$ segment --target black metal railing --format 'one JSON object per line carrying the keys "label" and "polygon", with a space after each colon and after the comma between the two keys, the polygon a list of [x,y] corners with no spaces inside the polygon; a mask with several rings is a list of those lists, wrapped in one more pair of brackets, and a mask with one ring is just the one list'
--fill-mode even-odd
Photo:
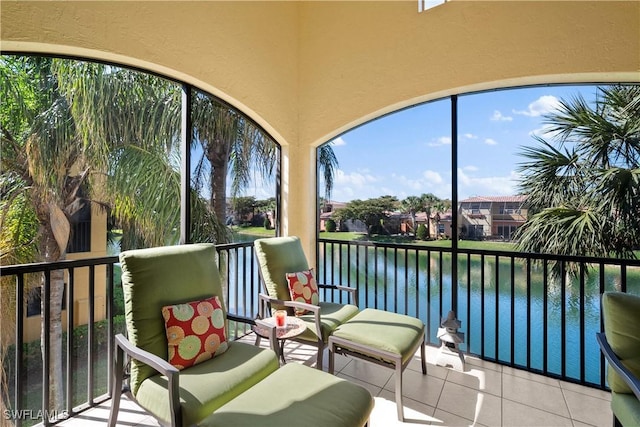
{"label": "black metal railing", "polygon": [[[99,403],[109,398],[113,349],[114,323],[114,267],[118,260],[117,256],[87,259],[5,266],[0,271],[3,280],[14,278],[13,298],[3,300],[4,307],[14,306],[15,310],[15,333],[12,340],[2,337],[5,347],[4,371],[7,388],[2,392],[7,412],[3,416],[10,419],[17,427],[41,422],[46,425],[58,422]],[[67,325],[75,325],[75,317],[83,314],[76,311],[76,294],[81,291],[86,295],[87,306],[85,316],[87,323],[78,331],[67,328],[62,335],[62,360],[64,400],[64,408],[50,409],[50,355],[53,338],[49,333],[52,273],[61,269],[65,273],[66,291],[66,305],[61,317]],[[35,282],[41,283],[42,306],[42,320],[45,331],[40,340],[25,342],[25,292],[31,275],[37,275]],[[104,287],[105,320],[96,321],[96,286],[103,283]],[[9,293],[5,288],[3,299]]]}
{"label": "black metal railing", "polygon": [[[3,417],[11,420],[16,427],[37,424],[52,425],[97,405],[110,398],[113,359],[114,337],[117,332],[125,332],[118,257],[109,257],[7,266],[3,266],[0,272],[3,281],[10,280],[13,285],[11,292],[3,292],[3,297],[12,300],[3,302],[4,307],[13,306],[15,310],[15,332],[13,338],[3,337],[5,356],[2,366],[5,372],[6,390],[0,392],[6,407]],[[52,340],[47,326],[42,340],[25,341],[26,303],[25,297],[29,282],[41,283],[43,308],[42,323],[49,325],[51,274],[58,270],[64,271],[66,288],[65,296],[66,302],[62,315],[66,325],[75,325],[63,332],[63,369],[64,409],[50,410],[50,392],[49,387],[50,365],[49,358]],[[219,268],[222,276],[229,313],[249,319],[254,319],[258,311],[259,278],[253,252],[252,242],[217,246]],[[249,332],[247,325],[233,322],[229,338],[234,339]],[[79,313],[76,299],[81,292],[85,298],[87,312]],[[75,319],[81,315],[87,323],[79,326]],[[100,304],[104,304],[104,319],[99,319],[101,311]],[[29,280],[30,275],[36,275],[34,280]]]}
{"label": "black metal railing", "polygon": [[[601,330],[600,295],[607,290],[640,293],[640,261],[589,257],[538,255],[515,252],[461,249],[454,254],[451,249],[409,244],[389,244],[319,239],[317,260],[319,281],[352,286],[358,289],[360,305],[411,315],[420,318],[426,325],[426,339],[430,344],[439,345],[436,334],[442,318],[451,310],[455,311],[465,334],[465,343],[460,347],[467,352],[490,361],[593,387],[606,388],[604,362],[594,336]],[[452,264],[457,258],[457,291],[453,292]],[[570,267],[575,267],[575,274],[569,274]],[[338,299],[338,294],[324,297]]]}
{"label": "black metal railing", "polygon": [[[218,264],[226,292],[225,299],[229,313],[247,319],[255,319],[258,314],[258,294],[261,292],[257,262],[253,248],[253,242],[236,243],[217,245],[218,259]],[[249,332],[247,324],[233,323],[230,328],[230,332],[237,338]]]}

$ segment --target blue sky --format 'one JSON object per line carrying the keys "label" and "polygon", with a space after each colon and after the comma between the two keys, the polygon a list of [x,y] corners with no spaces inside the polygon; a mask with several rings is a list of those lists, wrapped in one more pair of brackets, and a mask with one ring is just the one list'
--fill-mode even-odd
{"label": "blue sky", "polygon": [[[420,105],[385,116],[347,132],[334,140],[333,145],[339,164],[331,200],[347,202],[354,199],[365,199],[388,195],[396,196],[400,201],[408,196],[432,193],[441,198],[451,198],[451,143],[450,100],[446,99]],[[534,135],[545,136],[544,114],[556,108],[560,99],[568,100],[580,94],[588,101],[594,100],[596,85],[583,86],[550,86],[493,91],[458,97],[458,117],[459,153],[458,160],[459,200],[474,196],[500,196],[517,194],[518,166],[524,159],[519,155],[520,147],[535,144]]]}

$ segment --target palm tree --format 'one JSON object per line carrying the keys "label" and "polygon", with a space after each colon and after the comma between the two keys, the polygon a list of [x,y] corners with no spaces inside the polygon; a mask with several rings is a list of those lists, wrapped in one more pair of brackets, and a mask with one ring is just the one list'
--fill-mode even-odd
{"label": "palm tree", "polygon": [[[227,177],[231,180],[230,196],[235,199],[255,178],[267,179],[272,177],[277,163],[279,152],[275,141],[246,116],[211,96],[195,90],[193,94],[194,105],[193,109],[194,143],[200,145],[201,154],[196,162],[194,186],[200,193],[210,193],[210,206],[220,224],[224,224],[227,216]],[[333,186],[334,176],[338,163],[330,143],[318,147],[318,164],[325,183],[325,193],[328,199]],[[227,241],[228,233],[217,236],[218,241]]]}
{"label": "palm tree", "polygon": [[416,196],[409,196],[401,201],[401,206],[404,212],[409,213],[411,217],[412,223],[412,229],[415,236],[416,228],[416,213],[422,209],[423,205],[421,198]]}
{"label": "palm tree", "polygon": [[333,145],[334,141],[333,140],[317,148],[317,162],[319,170],[323,178],[325,191],[324,196],[325,200],[329,201],[334,184],[335,172],[340,165],[333,149]]}
{"label": "palm tree", "polygon": [[[19,207],[15,204],[21,201],[27,205],[23,210],[33,212],[37,221],[38,227],[36,239],[39,257],[42,261],[52,262],[64,259],[70,232],[69,218],[79,207],[78,199],[80,188],[87,182],[88,174],[87,158],[81,148],[68,102],[58,91],[57,82],[51,71],[52,60],[43,58],[38,59],[6,57],[1,59],[0,66],[2,75],[3,99],[8,101],[3,107],[2,124],[2,183],[14,182],[11,187],[3,187],[3,204],[8,210],[3,211],[2,222],[15,227],[15,220],[6,214]],[[50,335],[50,409],[62,409],[62,322],[61,309],[64,284],[64,274],[62,270],[55,270],[50,275],[49,325],[42,324],[42,335]],[[17,228],[15,236],[11,236],[10,240],[24,240],[24,233],[33,230]],[[2,257],[12,257],[9,253]],[[43,315],[45,310],[43,297]]]}
{"label": "palm tree", "polygon": [[521,163],[519,170],[523,175],[519,190],[528,196],[531,216],[516,234],[518,249],[522,251],[571,255],[612,256],[634,258],[633,250],[640,247],[640,86],[617,86],[599,87],[594,105],[589,105],[582,96],[562,101],[558,109],[544,118],[550,127],[546,139],[536,136],[537,146],[523,148],[521,154],[526,160]]}
{"label": "palm tree", "polygon": [[419,198],[422,206],[421,206],[423,210],[426,214],[427,224],[427,229],[429,237],[431,236],[431,229],[430,225],[431,215],[433,211],[435,206],[441,202],[441,201],[438,197],[431,193],[422,194]]}
{"label": "palm tree", "polygon": [[[209,200],[210,208],[220,224],[225,224],[227,213],[227,178],[231,176],[231,194],[233,198],[252,181],[254,169],[264,178],[272,176],[278,153],[276,144],[272,139],[245,116],[209,95],[195,90],[193,96],[194,104],[193,108],[194,144],[199,144],[201,155],[197,161],[194,176],[194,187],[201,194],[210,193]],[[230,238],[223,228],[216,237],[217,242],[226,242]]]}
{"label": "palm tree", "polygon": [[439,200],[433,204],[432,209],[436,214],[434,218],[436,222],[436,237],[440,236],[439,235],[439,226],[442,215],[444,213],[451,208],[451,204],[450,200]]}
{"label": "palm tree", "polygon": [[111,214],[123,230],[122,249],[169,244],[178,242],[179,223],[180,177],[179,145],[181,94],[179,86],[163,79],[133,71],[99,64],[78,61],[54,60],[54,71],[57,75],[61,92],[67,98],[87,156],[94,175],[103,177],[99,185],[93,185],[91,190],[94,203],[98,200],[109,207]]}

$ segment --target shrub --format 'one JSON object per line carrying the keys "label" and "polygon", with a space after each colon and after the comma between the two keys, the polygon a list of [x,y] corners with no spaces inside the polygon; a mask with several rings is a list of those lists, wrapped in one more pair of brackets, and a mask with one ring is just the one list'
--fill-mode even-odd
{"label": "shrub", "polygon": [[269,216],[265,216],[264,218],[263,225],[266,230],[270,230],[271,228],[271,223],[268,217]]}
{"label": "shrub", "polygon": [[416,233],[416,237],[420,240],[427,240],[428,236],[428,232],[426,227],[424,224],[420,224],[417,229]]}
{"label": "shrub", "polygon": [[328,232],[335,232],[337,227],[336,228],[336,223],[333,219],[329,219],[325,221],[325,230]]}

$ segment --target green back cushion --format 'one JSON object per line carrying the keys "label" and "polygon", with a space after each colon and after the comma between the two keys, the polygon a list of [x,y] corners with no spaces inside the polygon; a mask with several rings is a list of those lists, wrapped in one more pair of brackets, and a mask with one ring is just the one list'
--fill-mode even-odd
{"label": "green back cushion", "polygon": [[[640,326],[640,296],[617,292],[607,292],[602,295],[602,304],[605,335],[614,352],[626,367],[630,369],[636,376],[640,377]],[[630,387],[609,367],[608,374],[609,385],[613,392],[622,393],[631,393]]]}
{"label": "green back cushion", "polygon": [[[283,300],[290,300],[290,294],[287,283],[286,277],[286,273],[291,273],[308,270],[308,263],[301,244],[298,237],[277,237],[273,238],[258,239],[254,242],[254,246],[264,285],[269,296]],[[285,307],[273,305],[272,309],[282,309]]]}
{"label": "green back cushion", "polygon": [[[216,295],[220,297],[220,301],[226,314],[220,278],[217,267],[215,246],[211,244],[193,244],[126,251],[119,254],[122,268],[122,279],[125,307],[125,315],[128,337],[133,344],[168,361],[168,347],[162,311],[162,306],[199,300]],[[131,391],[135,395],[141,382],[157,372],[143,363],[133,361],[131,367]]]}

